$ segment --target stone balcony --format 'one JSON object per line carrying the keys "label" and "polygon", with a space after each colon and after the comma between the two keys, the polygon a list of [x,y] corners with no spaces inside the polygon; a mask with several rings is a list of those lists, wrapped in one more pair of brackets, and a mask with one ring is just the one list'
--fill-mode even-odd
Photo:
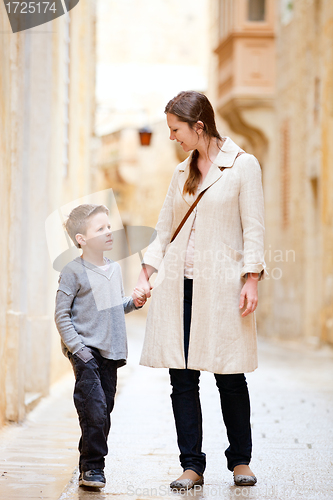
{"label": "stone balcony", "polygon": [[265,108],[271,109],[274,105],[275,85],[275,0],[221,0],[219,15],[219,42],[215,50],[218,58],[217,81],[217,110],[235,132],[245,136],[252,143],[262,142],[261,134],[254,122],[251,126],[253,110]]}

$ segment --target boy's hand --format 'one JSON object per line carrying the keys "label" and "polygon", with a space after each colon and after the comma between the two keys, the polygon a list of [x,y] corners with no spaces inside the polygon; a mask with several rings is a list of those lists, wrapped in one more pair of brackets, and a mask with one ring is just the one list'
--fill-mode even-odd
{"label": "boy's hand", "polygon": [[140,307],[144,305],[146,303],[147,299],[145,292],[142,288],[139,288],[135,287],[133,291],[132,296],[134,303],[136,307]]}
{"label": "boy's hand", "polygon": [[86,363],[92,359],[94,358],[94,357],[89,347],[86,346],[84,347],[75,353],[75,355],[79,357],[85,363]]}

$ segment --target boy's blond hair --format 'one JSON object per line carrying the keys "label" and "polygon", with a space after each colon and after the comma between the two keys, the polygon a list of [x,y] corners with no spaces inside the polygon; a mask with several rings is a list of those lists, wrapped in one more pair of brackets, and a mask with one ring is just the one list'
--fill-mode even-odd
{"label": "boy's blond hair", "polygon": [[75,236],[78,234],[86,234],[87,227],[89,218],[99,213],[104,213],[109,214],[109,209],[105,205],[87,204],[81,204],[72,210],[69,215],[68,218],[64,224],[64,226],[68,234],[74,243],[76,247],[81,248],[81,246],[76,240]]}

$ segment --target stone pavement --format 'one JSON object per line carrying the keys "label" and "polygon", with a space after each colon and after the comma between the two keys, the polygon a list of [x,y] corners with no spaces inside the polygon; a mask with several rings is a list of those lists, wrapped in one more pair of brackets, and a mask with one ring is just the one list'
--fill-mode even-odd
{"label": "stone pavement", "polygon": [[77,464],[77,442],[79,434],[77,420],[71,394],[74,376],[70,373],[52,387],[50,396],[44,399],[28,416],[23,424],[14,424],[6,426],[0,433],[0,500],[58,499],[68,482]]}
{"label": "stone pavement", "polygon": [[144,330],[144,320],[134,313],[127,321],[130,354],[128,366],[119,369],[119,390],[113,415],[106,468],[107,486],[99,492],[78,488],[77,456],[76,445],[79,433],[71,396],[73,378],[68,377],[54,388],[50,397],[45,399],[30,415],[23,426],[15,426],[2,432],[0,451],[0,500],[42,498],[56,500],[99,500],[118,496],[121,500],[154,499],[164,497],[185,496],[203,499],[230,499],[248,498],[266,500],[333,500],[333,350],[326,346],[315,349],[299,344],[259,339],[259,369],[247,375],[252,408],[253,452],[252,468],[259,479],[256,487],[234,487],[231,471],[227,471],[224,450],[228,444],[219,406],[219,398],[212,373],[201,373],[201,394],[204,423],[204,450],[208,456],[204,489],[183,494],[170,492],[167,485],[180,474],[174,424],[171,409],[168,370],[147,368],[138,365]]}

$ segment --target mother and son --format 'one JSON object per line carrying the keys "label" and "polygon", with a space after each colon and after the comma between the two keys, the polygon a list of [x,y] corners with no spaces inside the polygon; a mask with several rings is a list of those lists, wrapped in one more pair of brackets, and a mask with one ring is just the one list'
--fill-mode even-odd
{"label": "mother and son", "polygon": [[120,264],[104,257],[103,252],[111,249],[113,241],[108,210],[104,205],[81,205],[72,210],[65,224],[66,230],[76,246],[82,249],[82,255],[65,266],[60,275],[56,299],[55,321],[62,340],[62,350],[71,362],[75,375],[74,400],[81,430],[79,445],[79,485],[100,488],[105,485],[104,469],[111,414],[114,405],[118,368],[126,363],[127,346],[124,314],[142,307],[151,295],[150,275],[164,268],[157,276],[148,313],[145,339],[140,363],[147,366],[168,368],[172,387],[171,398],[183,474],[169,486],[180,491],[204,484],[206,456],[202,449],[202,418],[199,394],[200,370],[213,372],[220,397],[221,409],[229,443],[225,453],[228,468],[233,474],[235,485],[252,486],[258,481],[249,466],[252,449],[249,394],[245,374],[257,368],[256,322],[254,313],[258,302],[257,282],[267,275],[264,259],[264,206],[260,165],[254,156],[246,153],[229,138],[218,134],[213,108],[205,95],[190,90],[179,94],[167,104],[165,111],[171,139],[179,142],[185,152],[191,152],[188,158],[176,167],[156,227],[157,236],[145,253],[137,283],[130,298],[124,295]]}

